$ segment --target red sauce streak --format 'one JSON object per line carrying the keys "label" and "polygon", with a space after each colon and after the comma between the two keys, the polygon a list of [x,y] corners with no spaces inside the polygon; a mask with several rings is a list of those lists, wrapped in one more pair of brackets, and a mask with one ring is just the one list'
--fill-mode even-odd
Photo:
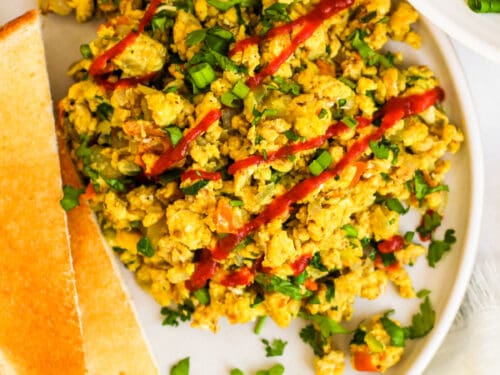
{"label": "red sauce streak", "polygon": [[309,13],[300,17],[295,20],[283,25],[277,26],[271,29],[264,36],[254,36],[238,41],[235,45],[229,52],[229,56],[232,56],[237,53],[243,51],[250,46],[275,37],[280,35],[289,33],[298,27],[302,26],[307,23],[321,21],[329,18],[340,11],[347,8],[353,4],[354,0],[338,0],[334,1],[330,0],[322,0],[320,4]]}
{"label": "red sauce streak", "polygon": [[216,272],[217,264],[213,258],[210,250],[206,249],[202,249],[200,253],[200,258],[191,277],[187,282],[186,285],[189,290],[196,290],[201,288],[205,286],[208,280],[212,278]]}
{"label": "red sauce streak", "polygon": [[106,79],[102,77],[96,77],[96,83],[105,89],[105,90],[110,91],[117,89],[124,88],[135,87],[139,84],[149,81],[155,77],[158,73],[152,73],[139,77],[133,77],[120,79],[115,82]]}
{"label": "red sauce streak", "polygon": [[290,45],[283,50],[278,56],[254,76],[247,79],[246,84],[251,88],[258,86],[266,77],[275,73],[280,67],[294,52],[298,47],[311,37],[314,32],[320,27],[324,20],[329,18],[352,5],[355,0],[322,0],[311,12],[287,24],[272,28],[262,37],[251,37],[238,42],[229,53],[229,57],[251,45],[260,43],[263,40],[270,39],[282,34],[289,33],[297,27],[302,27],[291,41]]}
{"label": "red sauce streak", "polygon": [[222,279],[221,284],[227,287],[231,287],[244,286],[250,285],[253,281],[255,271],[247,267],[242,267],[236,271],[227,275]]}
{"label": "red sauce streak", "polygon": [[319,175],[302,181],[284,194],[274,199],[262,212],[249,222],[239,229],[236,233],[228,235],[219,241],[213,251],[213,258],[217,260],[221,260],[225,259],[236,245],[248,235],[274,219],[287,213],[291,205],[304,199],[315,190],[330,179],[335,177],[350,164],[360,157],[368,147],[370,141],[378,141],[384,134],[389,129],[398,121],[403,118],[409,116],[419,113],[432,106],[435,102],[444,99],[444,91],[440,88],[435,88],[419,95],[412,95],[407,97],[390,99],[381,110],[379,115],[383,116],[380,128],[372,134],[366,136],[353,144],[340,161],[331,169],[326,170]]}
{"label": "red sauce streak", "polygon": [[[338,136],[349,130],[348,126],[341,122],[337,122],[339,123],[333,124],[329,127],[324,135],[312,138],[303,142],[299,142],[284,146],[274,152],[269,152],[267,156],[259,155],[253,155],[244,159],[239,160],[232,164],[228,169],[228,173],[232,175],[241,170],[254,165],[259,165],[263,163],[269,163],[279,159],[283,159],[299,152],[317,148],[321,146],[326,141],[331,138]],[[357,118],[358,123],[357,130],[365,127],[371,123],[371,120],[362,118]]]}
{"label": "red sauce streak", "polygon": [[201,179],[214,181],[222,178],[222,176],[220,172],[210,172],[199,170],[188,170],[181,174],[181,180],[182,182],[189,179],[193,181],[199,180]]}
{"label": "red sauce streak", "polygon": [[292,263],[291,266],[294,276],[298,276],[304,271],[312,257],[310,254],[303,254]]}
{"label": "red sauce streak", "polygon": [[159,175],[184,158],[187,153],[189,144],[200,135],[207,131],[210,126],[221,117],[222,113],[219,109],[214,109],[207,113],[198,125],[188,131],[175,147],[162,154],[158,160],[153,165],[147,174],[150,176],[154,176]]}
{"label": "red sauce streak", "polygon": [[380,253],[386,254],[401,250],[403,248],[404,244],[404,238],[399,235],[395,235],[389,239],[383,241],[377,245],[377,247]]}
{"label": "red sauce streak", "polygon": [[[147,24],[149,24],[162,0],[152,0],[146,10],[144,15],[136,29],[131,31],[120,41],[95,59],[92,63],[89,69],[89,73],[93,76],[98,76],[108,73],[113,69],[109,66],[109,61],[121,53],[129,46],[134,43],[137,38],[144,30]],[[129,85],[136,84],[144,81],[144,76],[142,81],[141,78],[131,79],[125,79],[125,85]],[[122,80],[115,83],[116,84]]]}

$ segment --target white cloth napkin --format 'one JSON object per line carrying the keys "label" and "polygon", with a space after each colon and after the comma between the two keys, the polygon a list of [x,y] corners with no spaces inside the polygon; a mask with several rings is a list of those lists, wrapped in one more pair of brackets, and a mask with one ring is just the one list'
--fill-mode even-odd
{"label": "white cloth napkin", "polygon": [[467,292],[451,329],[438,352],[424,373],[426,375],[495,375],[500,374],[500,255],[496,257],[490,256],[478,260],[475,266]]}

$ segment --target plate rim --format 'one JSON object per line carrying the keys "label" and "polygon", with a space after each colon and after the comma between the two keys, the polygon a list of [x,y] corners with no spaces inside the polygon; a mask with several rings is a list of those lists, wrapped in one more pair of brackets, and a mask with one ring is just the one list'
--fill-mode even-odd
{"label": "plate rim", "polygon": [[471,177],[469,204],[470,209],[466,225],[467,229],[461,256],[457,266],[457,272],[452,290],[445,303],[439,323],[430,334],[431,336],[426,344],[422,348],[408,371],[407,375],[418,375],[424,372],[439,349],[449,331],[465,295],[477,256],[483,208],[482,197],[484,193],[484,161],[477,117],[470,90],[462,65],[448,35],[437,27],[424,15],[420,20],[432,37],[439,48],[440,53],[444,56],[443,60],[447,70],[453,77],[450,83],[457,95],[459,113],[463,124],[461,128],[465,130],[467,146],[469,150]]}
{"label": "plate rim", "polygon": [[[438,27],[454,39],[460,42],[473,51],[493,61],[500,63],[500,43],[497,45],[487,42],[480,38],[476,37],[474,33],[468,32],[466,28],[456,22],[452,17],[448,17],[436,8],[433,1],[423,0],[406,0],[430,21],[429,22]],[[471,17],[477,16],[479,15],[471,10]],[[481,14],[481,16],[488,16],[488,14]]]}

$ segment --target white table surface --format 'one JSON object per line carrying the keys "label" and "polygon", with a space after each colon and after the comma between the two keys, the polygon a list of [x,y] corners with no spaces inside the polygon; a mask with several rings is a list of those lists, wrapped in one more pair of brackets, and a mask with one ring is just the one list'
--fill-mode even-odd
{"label": "white table surface", "polygon": [[500,248],[497,244],[497,238],[500,220],[500,73],[500,63],[496,63],[471,51],[456,41],[452,41],[467,78],[478,119],[483,149],[485,172],[485,192],[483,202],[483,210],[481,230],[479,244],[478,260],[488,257],[500,257]]}

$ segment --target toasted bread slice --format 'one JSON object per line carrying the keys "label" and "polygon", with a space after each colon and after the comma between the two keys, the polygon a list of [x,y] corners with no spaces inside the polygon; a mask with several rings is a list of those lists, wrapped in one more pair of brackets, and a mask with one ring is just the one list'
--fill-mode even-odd
{"label": "toasted bread slice", "polygon": [[0,357],[2,371],[20,374],[77,374],[86,373],[75,282],[67,230],[65,213],[58,202],[63,197],[52,107],[38,12],[32,11],[0,28],[0,166]]}
{"label": "toasted bread slice", "polygon": [[[80,199],[80,205],[70,210],[67,214],[80,308],[81,312],[86,363],[91,375],[157,375],[158,371],[135,315],[128,295],[120,277],[119,270],[114,266],[110,249],[106,246],[92,211],[84,199]],[[82,186],[59,127],[58,134],[61,166],[63,183],[79,189]]]}

